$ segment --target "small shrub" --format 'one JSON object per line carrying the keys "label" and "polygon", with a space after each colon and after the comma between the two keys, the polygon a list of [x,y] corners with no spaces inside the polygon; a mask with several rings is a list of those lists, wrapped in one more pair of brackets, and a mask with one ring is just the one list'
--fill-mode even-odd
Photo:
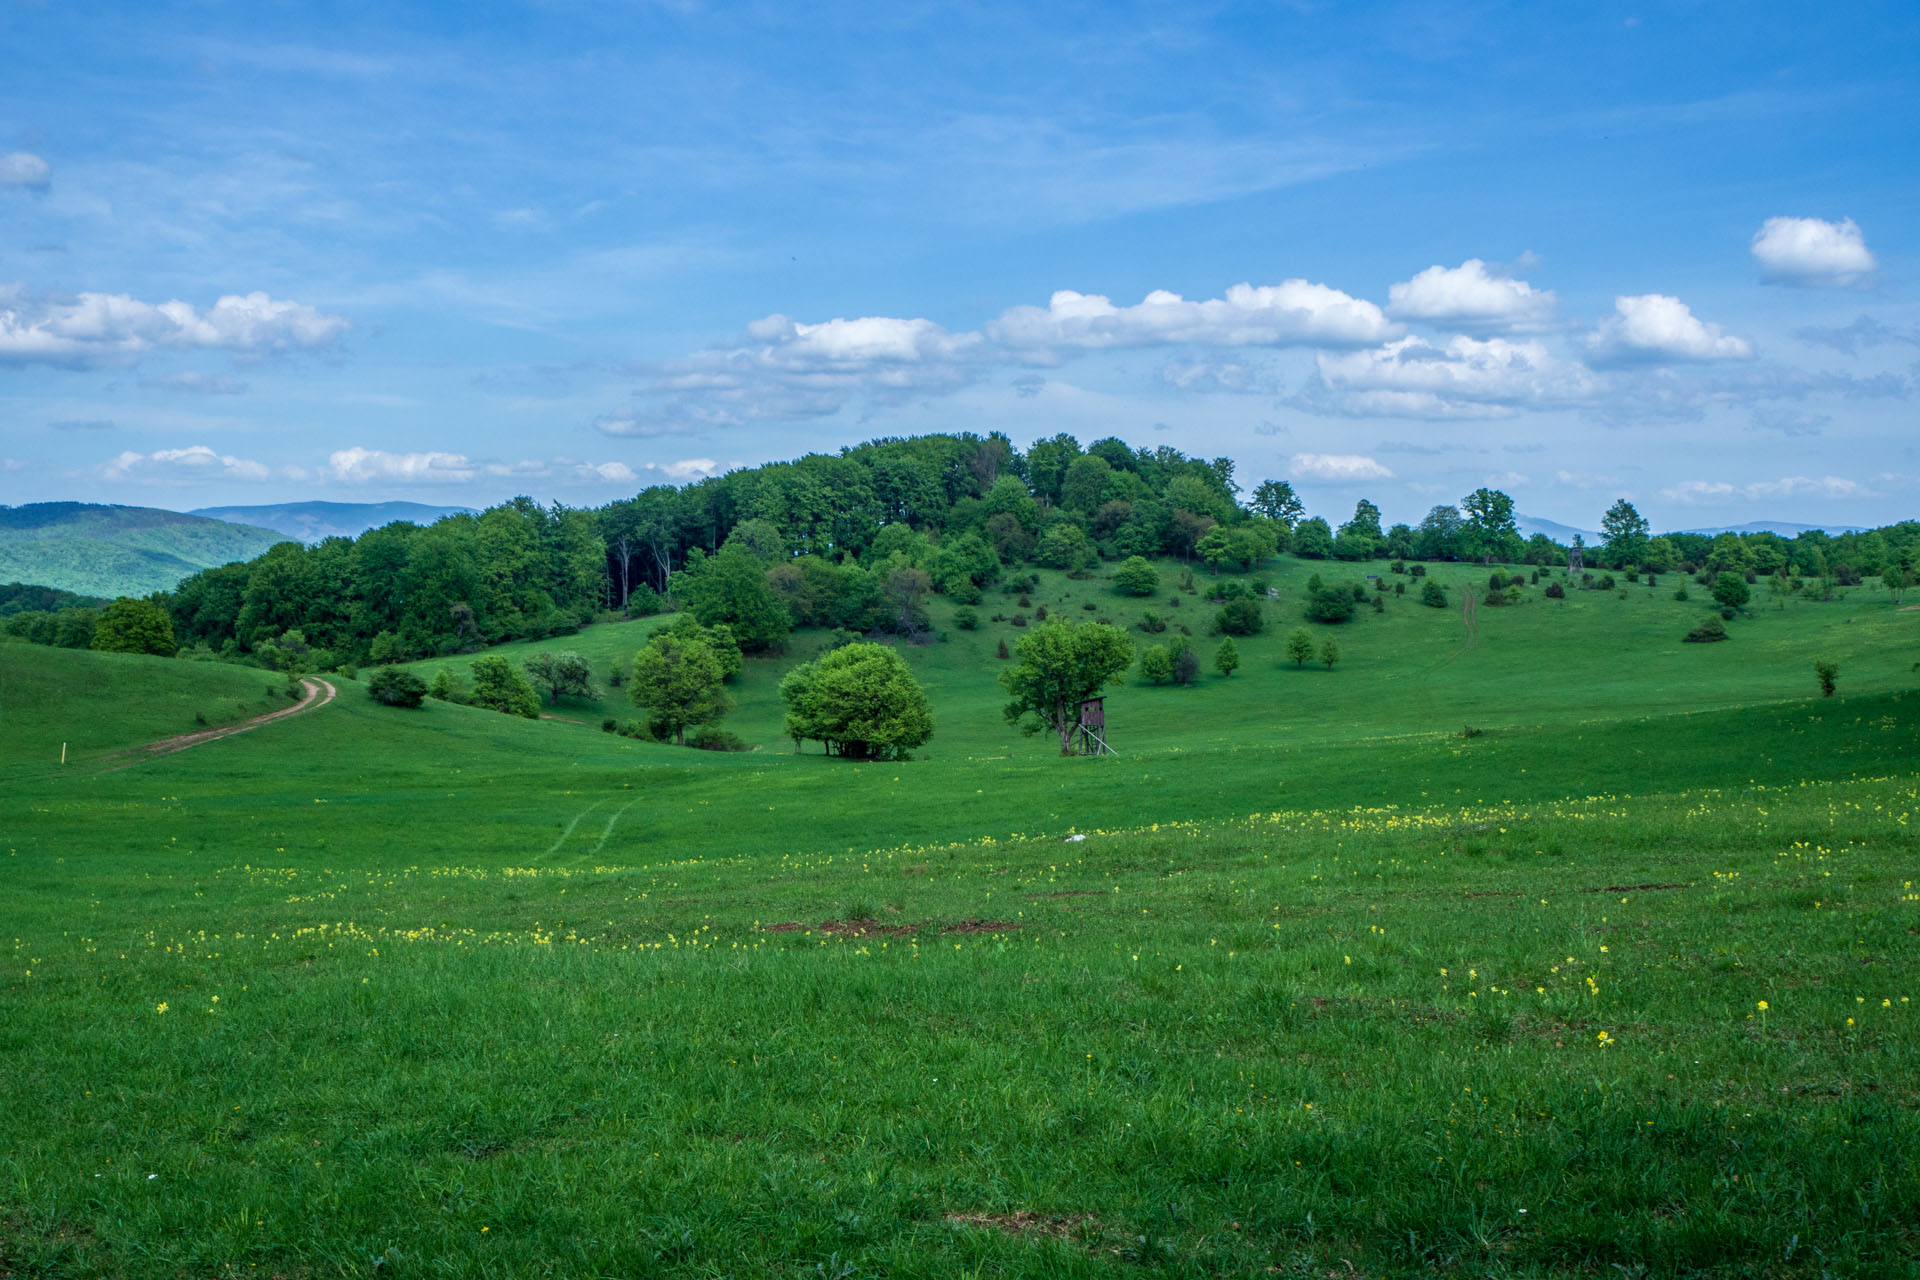
{"label": "small shrub", "polygon": [[1555,581],[1549,583],[1543,592],[1546,597],[1552,599],[1564,599],[1566,594],[1562,584]]}
{"label": "small shrub", "polygon": [[730,732],[711,726],[704,726],[689,732],[686,738],[687,745],[697,750],[727,752],[746,752],[752,749],[751,745]]}
{"label": "small shrub", "polygon": [[1041,604],[1035,611],[1034,617],[1036,621],[1044,621],[1048,618],[1049,614],[1048,608],[1045,604]]}
{"label": "small shrub", "polygon": [[1737,611],[1730,606],[1723,606],[1720,611],[1720,616],[1726,620],[1732,620],[1736,615]]}
{"label": "small shrub", "polygon": [[1484,735],[1484,730],[1470,726],[1464,726],[1461,732],[1460,736],[1467,739],[1476,738]]}
{"label": "small shrub", "polygon": [[1181,597],[1177,594],[1169,597],[1167,602],[1169,608],[1176,609],[1181,607],[1182,603]]}
{"label": "small shrub", "polygon": [[1406,594],[1406,583],[1402,582],[1394,583],[1394,591],[1396,595],[1403,596]]}
{"label": "small shrub", "polygon": [[998,642],[996,655],[998,659],[1005,660],[1010,659],[1011,655],[1006,640],[1003,638]]}
{"label": "small shrub", "polygon": [[1138,624],[1141,630],[1150,634],[1158,634],[1164,632],[1167,628],[1167,622],[1156,613],[1149,611],[1144,614]]}
{"label": "small shrub", "polygon": [[420,708],[428,693],[428,686],[419,676],[408,670],[389,666],[374,671],[366,682],[370,698],[385,705],[412,708]]}
{"label": "small shrub", "polygon": [[1023,614],[1016,614],[1010,621],[1012,626],[1019,628],[1025,628],[1029,625],[1027,616]]}
{"label": "small shrub", "polygon": [[1216,630],[1230,636],[1250,636],[1259,632],[1263,624],[1262,610],[1256,602],[1246,597],[1237,597],[1223,604],[1216,617]]}
{"label": "small shrub", "polygon": [[1373,599],[1373,608],[1376,613],[1384,613],[1385,609],[1385,597],[1376,595]]}
{"label": "small shrub", "polygon": [[1416,563],[1409,567],[1409,575],[1416,578],[1425,577],[1427,572],[1425,564],[1420,563]]}
{"label": "small shrub", "polygon": [[964,607],[955,611],[954,618],[954,625],[961,630],[971,631],[977,629],[979,625],[979,614],[973,609]]}
{"label": "small shrub", "polygon": [[1090,601],[1083,603],[1082,607],[1084,611],[1092,612],[1097,610],[1097,603]]}
{"label": "small shrub", "polygon": [[1330,624],[1345,623],[1353,617],[1355,606],[1353,592],[1334,586],[1322,588],[1311,593],[1306,606],[1306,615],[1310,620]]}
{"label": "small shrub", "polygon": [[1112,575],[1114,590],[1119,594],[1140,597],[1152,595],[1159,587],[1159,575],[1145,558],[1136,555],[1128,558],[1115,569]]}
{"label": "small shrub", "polygon": [[1396,560],[1391,563],[1390,568],[1391,573],[1398,575],[1403,575],[1407,573],[1407,564],[1402,560]]}
{"label": "small shrub", "polygon": [[1836,690],[1839,667],[1836,662],[1822,659],[1814,661],[1814,668],[1823,697],[1832,697]]}
{"label": "small shrub", "polygon": [[1687,633],[1682,642],[1689,643],[1710,643],[1728,640],[1730,636],[1720,619],[1710,618],[1703,621]]}
{"label": "small shrub", "polygon": [[1166,644],[1155,644],[1143,650],[1138,660],[1139,676],[1150,684],[1159,685],[1171,680],[1174,674],[1173,657]]}
{"label": "small shrub", "polygon": [[1191,646],[1183,646],[1173,658],[1173,679],[1175,684],[1182,686],[1190,686],[1198,680],[1201,672],[1201,661]]}
{"label": "small shrub", "polygon": [[1675,590],[1673,594],[1673,600],[1680,602],[1686,602],[1689,598],[1689,593],[1686,587],[1682,585]]}
{"label": "small shrub", "polygon": [[611,734],[615,732],[617,728],[617,721],[613,718],[609,717],[604,719],[601,723],[601,728],[602,732]]}
{"label": "small shrub", "polygon": [[1428,579],[1423,586],[1420,599],[1421,604],[1428,607],[1439,608],[1447,607],[1448,602],[1445,590],[1438,582]]}
{"label": "small shrub", "polygon": [[348,663],[340,666],[337,673],[344,679],[357,681],[358,677],[358,668],[353,664]]}
{"label": "small shrub", "polygon": [[1028,609],[1032,608],[1031,600],[1029,595],[1023,593],[1019,597],[1016,603],[1019,608],[1024,609]]}
{"label": "small shrub", "polygon": [[1611,573],[1602,573],[1593,588],[1602,591],[1613,591],[1617,585]]}

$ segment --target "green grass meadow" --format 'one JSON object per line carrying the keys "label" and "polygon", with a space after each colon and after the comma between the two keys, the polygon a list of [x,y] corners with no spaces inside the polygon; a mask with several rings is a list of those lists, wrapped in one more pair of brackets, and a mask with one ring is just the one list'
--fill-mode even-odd
{"label": "green grass meadow", "polygon": [[[239,668],[0,645],[0,1276],[1453,1276],[1910,1276],[1920,1269],[1920,690],[1920,616],[1875,590],[1827,603],[1759,600],[1723,645],[1678,642],[1705,611],[1663,584],[1480,610],[1468,635],[1457,588],[1486,574],[1444,566],[1450,609],[1393,596],[1341,629],[1335,670],[1281,661],[1306,574],[1357,578],[1359,570],[1291,561],[1266,575],[1282,591],[1233,678],[1109,692],[1115,758],[1064,760],[1001,720],[995,646],[1029,610],[991,592],[968,633],[935,601],[936,643],[902,648],[935,704],[936,738],[911,762],[862,765],[794,751],[782,736],[777,680],[821,642],[800,632],[783,657],[749,661],[727,726],[758,750],[702,753],[603,734],[600,719],[636,716],[620,690],[533,722],[436,702],[417,712],[376,706],[352,680],[328,707],[116,772],[118,750],[286,705],[282,678]],[[1030,598],[1056,614],[1131,624],[1152,608],[1213,653],[1205,574],[1177,608],[1049,574]],[[531,644],[582,651],[604,676],[660,619]],[[1840,696],[1818,697],[1813,659],[1840,662]],[[68,732],[83,748],[63,771],[46,756]]]}

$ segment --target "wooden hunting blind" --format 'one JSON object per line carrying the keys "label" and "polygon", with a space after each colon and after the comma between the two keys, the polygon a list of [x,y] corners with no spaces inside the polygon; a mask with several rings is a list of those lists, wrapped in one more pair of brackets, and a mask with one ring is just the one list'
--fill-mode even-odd
{"label": "wooden hunting blind", "polygon": [[1084,755],[1115,754],[1106,741],[1106,723],[1103,697],[1083,699],[1080,704],[1077,731],[1076,753]]}

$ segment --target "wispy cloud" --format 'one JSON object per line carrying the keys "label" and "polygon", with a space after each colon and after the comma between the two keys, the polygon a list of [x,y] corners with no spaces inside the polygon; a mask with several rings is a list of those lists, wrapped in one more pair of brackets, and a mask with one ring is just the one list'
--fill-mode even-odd
{"label": "wispy cloud", "polygon": [[44,158],[29,152],[0,153],[0,188],[10,187],[44,192],[51,184],[51,166]]}

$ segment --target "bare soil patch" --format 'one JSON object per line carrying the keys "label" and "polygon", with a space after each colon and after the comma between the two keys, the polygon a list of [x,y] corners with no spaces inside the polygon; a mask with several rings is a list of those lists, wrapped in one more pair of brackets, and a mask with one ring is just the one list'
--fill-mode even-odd
{"label": "bare soil patch", "polygon": [[1039,1235],[1058,1239],[1068,1237],[1077,1224],[1093,1225],[1093,1218],[1073,1218],[1036,1214],[1029,1211],[1021,1210],[1010,1213],[959,1213],[946,1215],[945,1221],[951,1225],[991,1229],[1010,1235],[1029,1236]]}
{"label": "bare soil patch", "polygon": [[940,931],[944,934],[970,934],[1006,932],[1021,929],[1021,924],[1015,922],[969,919],[945,927]]}
{"label": "bare soil patch", "polygon": [[1608,886],[1604,888],[1583,890],[1587,893],[1620,893],[1682,889],[1691,886],[1679,883],[1642,883],[1644,884]]}

